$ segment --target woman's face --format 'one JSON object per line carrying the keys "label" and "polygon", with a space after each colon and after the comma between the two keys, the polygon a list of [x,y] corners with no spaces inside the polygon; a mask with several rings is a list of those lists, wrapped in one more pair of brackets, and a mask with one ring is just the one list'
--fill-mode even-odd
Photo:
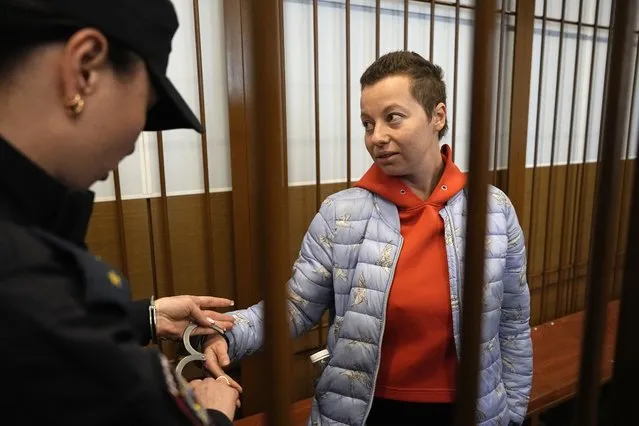
{"label": "woman's face", "polygon": [[365,130],[365,142],[367,150],[375,162],[387,175],[400,177],[413,175],[418,172],[429,152],[439,152],[439,132],[445,124],[446,112],[444,103],[436,106],[432,119],[428,117],[423,107],[411,94],[411,77],[400,75],[387,77],[370,86],[364,88],[361,93],[361,120]]}
{"label": "woman's face", "polygon": [[134,151],[136,142],[145,126],[147,112],[152,102],[152,90],[145,64],[141,61],[135,64],[130,74],[123,76],[118,75],[113,72],[105,73],[100,91],[86,107],[86,119],[90,124],[85,142],[89,142],[94,145],[89,147],[87,154],[93,166],[87,175],[87,183],[91,184],[97,180],[105,179],[111,170],[115,169],[120,162]]}
{"label": "woman's face", "polygon": [[63,55],[62,85],[67,99],[73,99],[74,94],[80,94],[84,102],[84,110],[75,116],[67,107],[67,114],[70,126],[68,142],[64,142],[70,155],[68,166],[60,178],[69,186],[82,189],[87,188],[97,181],[105,179],[111,171],[115,169],[119,162],[134,151],[136,142],[144,128],[148,111],[154,102],[154,95],[147,70],[143,61],[136,57],[126,71],[116,71],[108,59],[108,42],[98,33],[90,33],[94,30],[81,30],[67,44],[68,55]]}

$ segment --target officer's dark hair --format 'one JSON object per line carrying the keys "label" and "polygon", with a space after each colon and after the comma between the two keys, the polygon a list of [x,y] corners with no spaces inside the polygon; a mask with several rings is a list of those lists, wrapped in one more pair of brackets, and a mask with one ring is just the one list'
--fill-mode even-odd
{"label": "officer's dark hair", "polygon": [[[58,15],[50,8],[48,0],[0,0],[0,84],[12,76],[35,49],[53,43],[66,41],[82,27],[67,18]],[[121,75],[127,75],[132,71],[138,58],[134,53],[115,40],[107,37],[109,45],[108,58],[115,72]]]}
{"label": "officer's dark hair", "polygon": [[[404,51],[396,51],[387,53],[379,58],[368,67],[360,78],[361,89],[373,85],[383,79],[392,76],[401,75],[408,76],[411,80],[411,94],[423,107],[429,119],[433,116],[435,108],[439,103],[446,104],[446,86],[443,79],[443,69],[414,52]],[[439,140],[445,135],[448,129],[447,121],[439,133]]]}

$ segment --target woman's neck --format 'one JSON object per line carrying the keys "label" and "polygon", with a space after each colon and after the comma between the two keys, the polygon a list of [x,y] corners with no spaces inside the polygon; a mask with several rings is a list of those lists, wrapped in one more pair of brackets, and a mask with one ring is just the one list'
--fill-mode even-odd
{"label": "woman's neck", "polygon": [[435,151],[433,150],[426,156],[416,172],[410,175],[405,176],[402,178],[406,185],[421,198],[424,200],[428,199],[441,178],[444,170],[444,162],[441,154],[439,150]]}

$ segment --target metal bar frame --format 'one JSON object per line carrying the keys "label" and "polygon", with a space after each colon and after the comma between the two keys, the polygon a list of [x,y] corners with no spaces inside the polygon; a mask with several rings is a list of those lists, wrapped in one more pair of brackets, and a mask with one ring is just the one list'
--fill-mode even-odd
{"label": "metal bar frame", "polygon": [[267,383],[278,383],[277,392],[266,392],[267,405],[266,409],[268,424],[283,426],[292,425],[290,408],[292,387],[290,380],[281,380],[290,376],[291,360],[291,344],[289,335],[286,282],[290,270],[286,252],[282,247],[288,246],[288,182],[286,178],[285,120],[282,67],[282,0],[260,0],[252,3],[252,22],[253,62],[250,71],[254,86],[254,106],[260,113],[255,115],[251,124],[260,130],[259,142],[255,136],[249,142],[258,159],[250,164],[256,188],[253,201],[254,210],[261,212],[256,217],[256,245],[257,251],[255,261],[259,276],[267,282],[264,288],[265,316],[264,328],[265,332],[264,350],[267,362],[265,374]]}
{"label": "metal bar frame", "polygon": [[589,264],[587,295],[580,365],[579,381],[574,420],[574,426],[593,426],[597,423],[599,387],[601,371],[602,348],[606,314],[605,280],[614,263],[614,241],[616,226],[610,206],[615,202],[616,190],[620,185],[619,179],[620,173],[619,166],[628,107],[627,98],[623,95],[631,78],[632,63],[623,59],[630,56],[632,40],[636,16],[636,2],[614,1],[613,6],[611,36],[611,42],[609,46],[609,72],[605,81],[603,133],[606,134],[606,149],[600,149],[601,157],[600,171],[597,177],[593,234],[591,242],[591,259],[597,260]]}
{"label": "metal bar frame", "polygon": [[[469,158],[468,189],[468,211],[466,231],[467,235],[464,266],[462,308],[460,360],[457,379],[457,394],[454,425],[459,426],[475,425],[478,378],[480,342],[480,320],[483,301],[486,224],[486,213],[489,177],[488,165],[489,161],[493,84],[493,63],[496,2],[487,0],[477,3],[474,31],[474,47],[472,74],[473,78],[472,85],[471,134]],[[481,54],[477,46],[482,46]]]}

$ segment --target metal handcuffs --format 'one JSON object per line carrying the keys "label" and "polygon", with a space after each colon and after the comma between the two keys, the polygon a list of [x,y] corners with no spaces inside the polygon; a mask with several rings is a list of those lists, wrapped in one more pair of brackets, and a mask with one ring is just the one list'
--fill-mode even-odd
{"label": "metal handcuffs", "polygon": [[185,330],[182,336],[182,339],[184,346],[189,354],[180,360],[176,367],[176,372],[182,377],[182,372],[185,366],[191,362],[196,361],[204,361],[206,357],[204,354],[196,350],[191,344],[190,340],[191,334],[198,326],[197,324],[191,323]]}

